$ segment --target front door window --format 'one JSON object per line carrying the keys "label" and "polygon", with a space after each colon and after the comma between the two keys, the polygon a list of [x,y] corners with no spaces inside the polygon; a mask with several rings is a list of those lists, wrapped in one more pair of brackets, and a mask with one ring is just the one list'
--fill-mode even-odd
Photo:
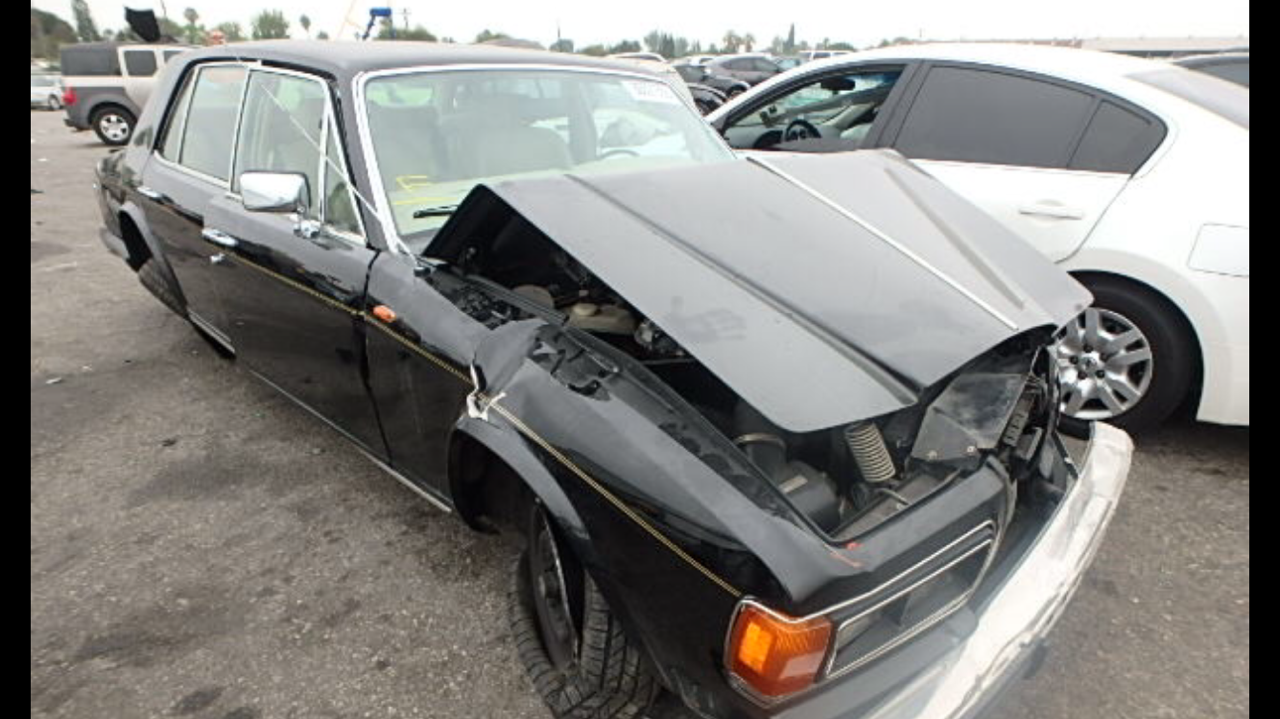
{"label": "front door window", "polygon": [[854,150],[861,147],[891,91],[901,74],[901,68],[895,68],[825,76],[789,90],[729,124],[725,133],[730,145],[739,149],[772,149],[805,152],[825,152]]}

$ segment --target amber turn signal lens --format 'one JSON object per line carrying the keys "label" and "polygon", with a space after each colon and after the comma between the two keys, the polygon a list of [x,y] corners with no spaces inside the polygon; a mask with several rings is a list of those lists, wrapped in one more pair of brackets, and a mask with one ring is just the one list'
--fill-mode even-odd
{"label": "amber turn signal lens", "polygon": [[372,310],[372,314],[378,319],[385,323],[392,323],[398,318],[395,312],[385,305],[377,305]]}
{"label": "amber turn signal lens", "polygon": [[805,688],[812,684],[826,653],[832,630],[831,621],[822,616],[807,620],[797,620],[753,604],[744,604],[738,613],[731,631],[727,660],[730,671],[760,695],[770,698],[778,698]]}

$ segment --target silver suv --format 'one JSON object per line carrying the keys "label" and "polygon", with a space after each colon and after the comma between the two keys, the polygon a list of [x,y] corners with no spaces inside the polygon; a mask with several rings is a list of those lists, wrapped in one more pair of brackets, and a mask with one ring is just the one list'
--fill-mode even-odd
{"label": "silver suv", "polygon": [[137,118],[151,91],[157,70],[174,56],[186,51],[190,47],[170,44],[126,44],[111,42],[97,42],[63,46],[60,53],[64,90],[62,99],[66,113],[65,124],[79,130],[93,129],[101,140],[108,145],[122,145],[130,141]]}

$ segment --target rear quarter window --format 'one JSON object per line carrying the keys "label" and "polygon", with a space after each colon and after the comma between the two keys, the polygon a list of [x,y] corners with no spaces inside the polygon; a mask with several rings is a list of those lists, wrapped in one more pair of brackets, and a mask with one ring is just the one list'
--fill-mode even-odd
{"label": "rear quarter window", "polygon": [[123,52],[125,67],[128,75],[135,77],[145,77],[155,75],[157,65],[155,53],[151,50],[127,50]]}
{"label": "rear quarter window", "polygon": [[1156,119],[1145,117],[1108,101],[1102,101],[1092,118],[1069,164],[1071,169],[1132,174],[1139,168],[1159,145],[1165,135],[1165,126]]}

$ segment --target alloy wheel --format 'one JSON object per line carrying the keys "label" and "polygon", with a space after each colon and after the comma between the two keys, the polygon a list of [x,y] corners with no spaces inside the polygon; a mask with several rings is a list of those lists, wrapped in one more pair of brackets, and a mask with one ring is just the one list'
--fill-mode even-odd
{"label": "alloy wheel", "polygon": [[1133,408],[1147,393],[1153,376],[1154,360],[1149,341],[1135,323],[1115,311],[1091,306],[1060,331],[1053,346],[1053,355],[1057,366],[1063,414],[1082,420],[1109,420]]}
{"label": "alloy wheel", "polygon": [[553,533],[544,513],[539,511],[536,534],[530,547],[529,566],[532,580],[534,607],[542,630],[541,635],[552,663],[559,669],[567,669],[576,662],[578,653],[578,634],[570,607],[569,586],[565,580],[565,573]]}
{"label": "alloy wheel", "polygon": [[106,113],[98,121],[100,130],[105,137],[114,142],[123,142],[129,137],[130,127],[128,121],[117,113]]}

